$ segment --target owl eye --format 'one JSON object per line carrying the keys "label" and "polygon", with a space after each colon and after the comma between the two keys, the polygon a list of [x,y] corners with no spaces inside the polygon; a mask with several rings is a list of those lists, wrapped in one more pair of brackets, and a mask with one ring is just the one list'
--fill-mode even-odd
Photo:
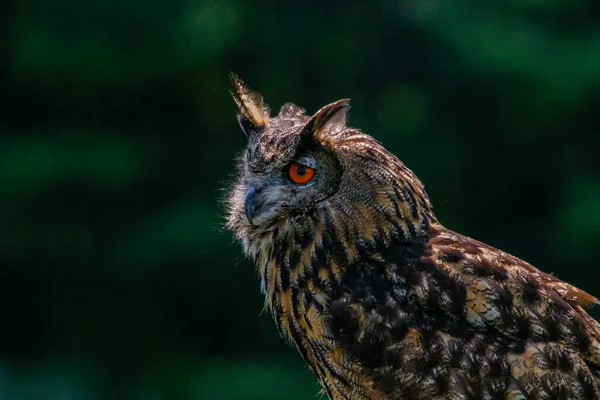
{"label": "owl eye", "polygon": [[289,165],[288,170],[288,174],[289,178],[293,183],[300,184],[305,184],[311,181],[315,173],[315,169],[305,165],[295,162],[294,162]]}

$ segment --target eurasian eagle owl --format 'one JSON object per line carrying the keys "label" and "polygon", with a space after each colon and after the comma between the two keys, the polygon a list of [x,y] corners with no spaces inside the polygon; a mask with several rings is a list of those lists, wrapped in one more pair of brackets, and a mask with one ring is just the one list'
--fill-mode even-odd
{"label": "eurasian eagle owl", "polygon": [[594,399],[600,398],[600,325],[583,310],[597,303],[596,298],[504,252],[444,228],[438,221],[421,182],[406,166],[369,135],[347,125],[348,100],[341,100],[323,107],[311,116],[295,104],[285,104],[274,118],[259,94],[248,90],[240,79],[232,75],[239,124],[249,139],[247,147],[239,161],[239,175],[228,196],[227,225],[257,267],[267,305],[281,334],[292,341],[318,379],[324,392],[332,399]]}

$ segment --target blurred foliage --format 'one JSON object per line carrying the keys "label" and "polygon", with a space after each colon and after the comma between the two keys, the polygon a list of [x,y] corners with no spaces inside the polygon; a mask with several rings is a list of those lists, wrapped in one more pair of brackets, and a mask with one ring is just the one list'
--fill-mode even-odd
{"label": "blurred foliage", "polygon": [[600,2],[593,0],[403,0],[371,2],[235,2],[196,0],[151,1],[130,0],[99,2],[94,0],[8,1],[0,5],[2,101],[0,130],[0,399],[151,399],[316,399],[318,385],[294,349],[287,347],[263,309],[255,271],[228,234],[223,232],[220,199],[234,169],[232,159],[245,145],[228,92],[228,71],[236,71],[254,88],[261,91],[274,109],[290,100],[312,111],[333,100],[353,98],[351,123],[376,137],[418,174],[425,183],[443,224],[510,252],[600,296],[600,269],[596,261],[600,234],[600,30]]}

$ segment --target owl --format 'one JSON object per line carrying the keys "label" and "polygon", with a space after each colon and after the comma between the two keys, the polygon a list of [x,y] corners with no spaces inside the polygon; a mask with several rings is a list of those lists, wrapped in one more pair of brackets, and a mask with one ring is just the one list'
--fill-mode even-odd
{"label": "owl", "polygon": [[445,228],[436,217],[422,183],[413,172],[372,137],[348,125],[349,100],[338,100],[309,115],[300,107],[287,102],[274,118],[260,95],[248,89],[238,77],[232,74],[233,96],[239,111],[237,119],[249,142],[238,162],[238,176],[227,197],[227,226],[256,265],[266,303],[282,336],[294,344],[320,383],[322,390],[330,399],[453,399],[457,400],[492,399],[600,399],[600,325],[584,311],[599,300],[509,254]]}

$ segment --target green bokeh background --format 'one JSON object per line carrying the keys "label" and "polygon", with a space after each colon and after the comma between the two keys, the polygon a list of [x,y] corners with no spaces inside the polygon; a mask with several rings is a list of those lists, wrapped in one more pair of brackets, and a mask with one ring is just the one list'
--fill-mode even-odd
{"label": "green bokeh background", "polygon": [[312,111],[333,100],[352,97],[351,124],[373,135],[411,167],[425,183],[440,220],[449,227],[510,252],[593,293],[600,296],[600,116],[600,3],[596,0],[405,0],[365,2],[237,2],[194,0],[131,0],[111,1],[83,0],[26,1],[8,0],[0,5],[1,56],[0,162],[0,399],[38,400],[161,399],[269,400],[318,398],[318,385],[294,349],[287,347],[265,312],[256,274],[228,233],[223,232],[221,198],[234,169],[232,159],[244,146],[245,138],[238,128],[227,75],[231,69],[262,93],[274,110],[290,100]]}

